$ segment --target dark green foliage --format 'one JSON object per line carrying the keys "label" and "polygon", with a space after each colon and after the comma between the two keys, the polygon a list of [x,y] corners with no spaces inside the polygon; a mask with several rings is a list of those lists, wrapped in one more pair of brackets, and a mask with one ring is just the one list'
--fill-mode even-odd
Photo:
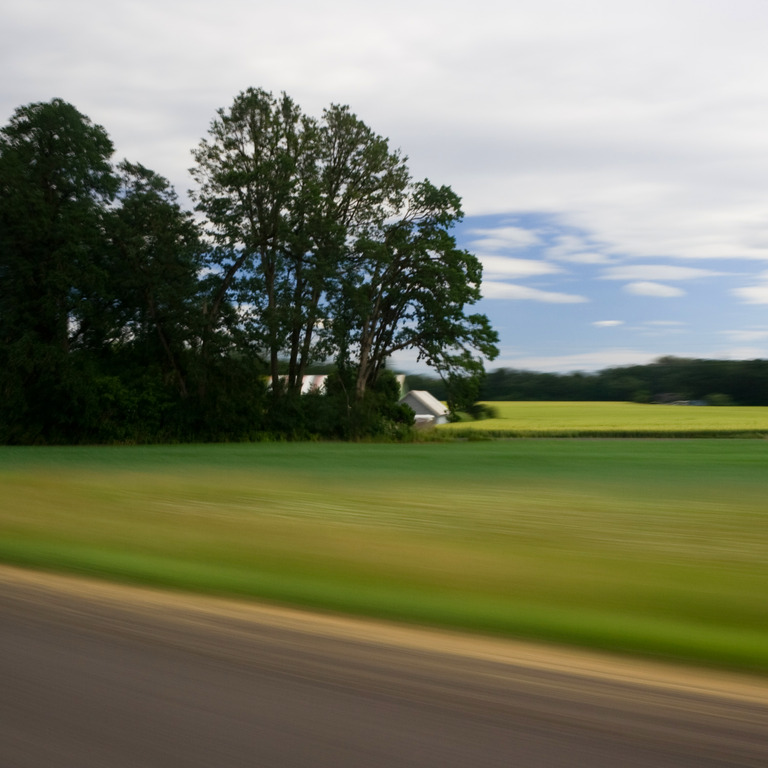
{"label": "dark green foliage", "polygon": [[[302,377],[310,364],[338,355],[338,335],[328,329],[340,326],[338,306],[339,285],[356,273],[351,243],[379,226],[397,209],[409,178],[402,158],[345,107],[332,105],[319,120],[307,117],[285,93],[278,98],[258,88],[240,93],[229,110],[220,109],[206,138],[193,153],[197,164],[191,171],[199,186],[194,194],[209,223],[209,233],[216,245],[209,255],[211,293],[207,322],[215,327],[226,304],[237,307],[235,326],[226,329],[261,350],[268,360],[274,400],[300,393]],[[287,371],[282,380],[283,360]]]}
{"label": "dark green foliage", "polygon": [[190,441],[223,442],[259,439],[264,428],[265,411],[268,401],[265,378],[266,368],[263,361],[251,356],[240,356],[234,353],[219,355],[207,361],[205,390],[184,400],[181,409],[184,428],[180,439]]}
{"label": "dark green foliage", "polygon": [[308,406],[297,399],[308,366],[324,359],[336,359],[343,402],[339,431],[350,438],[374,434],[399,421],[376,393],[377,382],[391,354],[409,348],[451,381],[481,376],[483,357],[495,357],[497,337],[484,315],[467,315],[464,308],[480,299],[481,265],[474,255],[457,248],[449,230],[462,216],[459,198],[449,187],[411,181],[404,159],[346,108],[333,105],[318,120],[305,116],[290,98],[251,88],[237,96],[230,110],[219,110],[206,138],[195,151],[198,210],[206,215],[215,247],[209,256],[211,293],[209,323],[217,324],[222,306],[237,307],[235,325],[226,329],[231,336],[260,350],[268,360],[271,383],[270,429],[306,434]]}
{"label": "dark green foliage", "polygon": [[[216,246],[208,254],[209,294],[206,310],[206,333],[203,339],[203,354],[208,355],[208,348],[217,331],[235,335],[240,347],[256,346],[268,357],[274,395],[280,393],[279,356],[286,343],[290,287],[287,283],[288,262],[287,247],[294,237],[303,240],[300,234],[293,231],[290,218],[285,215],[302,192],[302,148],[308,141],[309,126],[305,125],[298,107],[286,95],[278,100],[262,90],[250,89],[238,95],[229,111],[221,109],[211,124],[208,136],[193,153],[197,165],[191,171],[199,186],[195,193],[200,211],[204,213],[209,224],[208,233]],[[225,311],[230,307],[239,308],[235,313]]]}
{"label": "dark green foliage", "polygon": [[[213,120],[209,135],[194,152],[198,210],[206,216],[204,236],[191,214],[183,210],[167,180],[136,162],[111,166],[112,145],[105,131],[61,99],[20,108],[0,134],[0,439],[7,443],[76,443],[330,438],[401,438],[409,434],[413,414],[399,405],[396,381],[383,371],[387,357],[398,350],[413,349],[452,382],[474,381],[482,370],[482,356],[494,356],[496,336],[483,315],[465,315],[464,308],[479,299],[480,265],[474,256],[458,249],[448,229],[462,217],[458,198],[449,188],[411,182],[404,158],[345,107],[332,104],[318,120],[304,115],[291,98],[249,88]],[[335,363],[326,395],[300,396],[303,377],[312,365]]]}
{"label": "dark green foliage", "polygon": [[447,393],[447,403],[450,412],[454,414],[460,412],[471,413],[473,408],[478,400],[482,379],[481,375],[465,376],[450,374],[446,377]]}
{"label": "dark green foliage", "polygon": [[466,315],[466,307],[479,300],[482,268],[478,259],[467,251],[458,249],[449,229],[463,217],[458,196],[448,187],[436,187],[427,180],[407,186],[397,212],[356,242],[349,268],[340,280],[332,318],[332,332],[341,363],[348,367],[352,356],[356,367],[355,396],[362,399],[368,387],[374,384],[390,355],[401,350],[413,350],[448,382],[449,389],[460,379],[481,377],[483,370],[483,358],[493,359],[496,355],[498,337],[483,314]]}
{"label": "dark green foliage", "polygon": [[328,375],[324,392],[283,397],[280,409],[271,409],[265,423],[270,433],[289,439],[313,439],[326,438],[338,440],[356,440],[373,439],[400,440],[409,438],[414,421],[413,410],[398,403],[400,391],[396,377],[388,371],[384,371],[362,399],[356,399],[354,392],[354,376],[348,371],[336,371]]}
{"label": "dark green foliage", "polygon": [[713,406],[728,406],[733,405],[733,401],[729,395],[720,393],[714,393],[706,396],[705,400],[706,404]]}
{"label": "dark green foliage", "polygon": [[133,357],[135,364],[159,363],[164,380],[172,382],[180,397],[185,400],[194,388],[195,365],[193,359],[202,332],[201,289],[198,275],[203,263],[203,248],[196,225],[190,214],[182,211],[167,180],[138,164],[126,163],[119,165],[120,176],[119,207],[110,212],[108,232],[110,237],[110,270],[104,295],[107,300],[104,313],[109,329],[110,351],[118,349]]}
{"label": "dark green foliage", "polygon": [[20,108],[0,134],[0,264],[2,299],[0,303],[0,441],[11,443],[138,442],[178,439],[188,434],[186,417],[180,401],[186,397],[190,362],[198,330],[194,321],[201,248],[191,217],[181,211],[167,181],[142,166],[122,162],[116,173],[109,162],[113,147],[105,131],[64,101],[56,100]]}
{"label": "dark green foliage", "polygon": [[407,437],[414,422],[414,413],[409,407],[399,404],[400,390],[397,380],[389,371],[382,371],[373,384],[366,391],[362,399],[355,400],[350,427],[347,437],[354,439],[369,437],[400,439]]}
{"label": "dark green foliage", "polygon": [[479,402],[475,402],[470,405],[466,412],[470,416],[475,420],[493,419],[498,417],[498,410],[492,406]]}
{"label": "dark green foliage", "polygon": [[88,386],[78,381],[78,372],[71,362],[70,352],[90,318],[90,297],[97,293],[104,276],[104,220],[106,207],[118,187],[109,162],[113,147],[105,131],[65,102],[56,99],[49,103],[37,103],[19,109],[0,133],[0,391],[0,439],[6,442],[66,441],[84,401],[94,397]]}

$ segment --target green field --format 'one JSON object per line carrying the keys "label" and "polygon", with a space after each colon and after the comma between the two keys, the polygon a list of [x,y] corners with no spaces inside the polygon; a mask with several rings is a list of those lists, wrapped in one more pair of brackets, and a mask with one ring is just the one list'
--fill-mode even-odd
{"label": "green field", "polygon": [[709,407],[654,405],[614,402],[488,402],[489,406],[498,414],[498,418],[439,426],[439,432],[466,434],[473,432],[481,432],[487,435],[532,436],[690,436],[743,436],[768,435],[768,407]]}
{"label": "green field", "polygon": [[768,443],[763,440],[539,440],[394,445],[294,444],[78,448],[0,448],[0,561],[207,592],[235,594],[313,607],[744,668],[768,671]]}

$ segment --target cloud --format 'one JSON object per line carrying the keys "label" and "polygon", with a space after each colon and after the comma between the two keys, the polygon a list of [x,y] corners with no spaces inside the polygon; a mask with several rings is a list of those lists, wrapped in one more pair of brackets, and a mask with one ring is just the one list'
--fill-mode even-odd
{"label": "cloud", "polygon": [[[4,8],[0,64],[15,75],[0,85],[0,121],[20,105],[61,95],[108,129],[121,156],[143,162],[169,178],[181,193],[189,187],[190,150],[205,133],[216,109],[229,105],[237,92],[251,85],[289,93],[312,115],[332,102],[346,103],[378,132],[408,154],[414,175],[453,186],[468,214],[546,212],[590,235],[585,242],[562,246],[561,260],[597,264],[616,257],[768,259],[768,132],[761,129],[768,119],[764,74],[768,69],[768,50],[762,33],[768,24],[768,4],[758,0],[616,3],[611,0],[544,0],[535,4],[488,0],[468,14],[436,13],[432,0],[392,0],[385,15],[375,6],[340,0],[245,5],[239,0],[219,0],[214,16],[205,0],[111,3],[88,0],[28,0]],[[536,237],[512,226],[503,234],[480,233],[494,249],[523,247]]]}
{"label": "cloud", "polygon": [[479,258],[483,266],[483,272],[484,278],[489,280],[509,278],[519,278],[560,273],[562,270],[557,266],[541,260],[512,258],[490,255],[480,255]]}
{"label": "cloud", "polygon": [[678,297],[685,295],[685,291],[675,287],[648,281],[641,281],[627,284],[624,288],[625,291],[634,295],[642,296],[666,298]]}
{"label": "cloud", "polygon": [[554,239],[554,244],[546,249],[547,256],[553,259],[575,263],[590,264],[603,264],[611,262],[611,257],[598,249],[596,245],[580,237],[573,235],[562,235]]}
{"label": "cloud", "polygon": [[470,247],[485,250],[520,249],[540,244],[541,240],[535,231],[518,227],[505,226],[496,228],[480,228],[469,230],[469,235],[480,235],[479,239],[474,240],[469,243]]}
{"label": "cloud", "polygon": [[768,329],[747,329],[743,330],[726,330],[719,332],[728,337],[731,342],[738,343],[748,343],[760,341],[768,341]]}
{"label": "cloud", "polygon": [[749,360],[764,359],[768,358],[768,345],[762,347],[750,346],[732,347],[718,355],[714,356],[718,359],[737,360]]}
{"label": "cloud", "polygon": [[602,321],[596,321],[592,323],[593,326],[600,327],[613,327],[623,325],[625,321],[615,320],[604,320]]}
{"label": "cloud", "polygon": [[768,304],[768,281],[762,284],[732,289],[731,293],[740,299],[743,303],[750,304]]}
{"label": "cloud", "polygon": [[700,278],[722,276],[724,273],[706,269],[668,265],[625,265],[611,267],[604,270],[600,276],[602,279],[631,281],[688,280]]}
{"label": "cloud", "polygon": [[731,290],[731,294],[740,299],[743,304],[768,304],[768,270],[765,270],[754,276],[758,283],[754,285],[735,288]]}
{"label": "cloud", "polygon": [[644,321],[632,329],[647,337],[660,337],[681,334],[686,332],[686,323],[679,321]]}
{"label": "cloud", "polygon": [[609,262],[610,258],[604,254],[594,252],[585,251],[581,252],[573,253],[566,256],[561,256],[560,260],[574,263],[585,264],[604,264]]}
{"label": "cloud", "polygon": [[580,303],[589,302],[588,298],[578,295],[548,291],[491,280],[483,282],[481,291],[484,299],[528,300],[547,303],[564,304]]}

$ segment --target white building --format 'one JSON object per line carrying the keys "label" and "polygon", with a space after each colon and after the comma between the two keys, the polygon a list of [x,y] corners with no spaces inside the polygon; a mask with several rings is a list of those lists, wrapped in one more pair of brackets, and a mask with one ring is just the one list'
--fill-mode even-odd
{"label": "white building", "polygon": [[428,392],[423,390],[411,390],[401,398],[399,402],[408,406],[414,411],[416,425],[432,425],[443,424],[448,423],[449,409]]}

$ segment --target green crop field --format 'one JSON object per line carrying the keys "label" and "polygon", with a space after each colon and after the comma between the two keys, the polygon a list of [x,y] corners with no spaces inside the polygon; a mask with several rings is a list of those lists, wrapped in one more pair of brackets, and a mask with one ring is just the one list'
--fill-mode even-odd
{"label": "green crop field", "polygon": [[0,448],[0,560],[30,567],[62,570],[170,587],[250,597],[333,610],[757,670],[768,671],[768,442],[761,440],[552,440],[544,439],[397,445],[295,444],[73,448]]}
{"label": "green crop field", "polygon": [[490,402],[486,404],[498,414],[497,418],[439,426],[439,432],[463,434],[478,432],[501,436],[585,436],[759,436],[768,435],[768,407],[710,407],[655,405],[614,402]]}

